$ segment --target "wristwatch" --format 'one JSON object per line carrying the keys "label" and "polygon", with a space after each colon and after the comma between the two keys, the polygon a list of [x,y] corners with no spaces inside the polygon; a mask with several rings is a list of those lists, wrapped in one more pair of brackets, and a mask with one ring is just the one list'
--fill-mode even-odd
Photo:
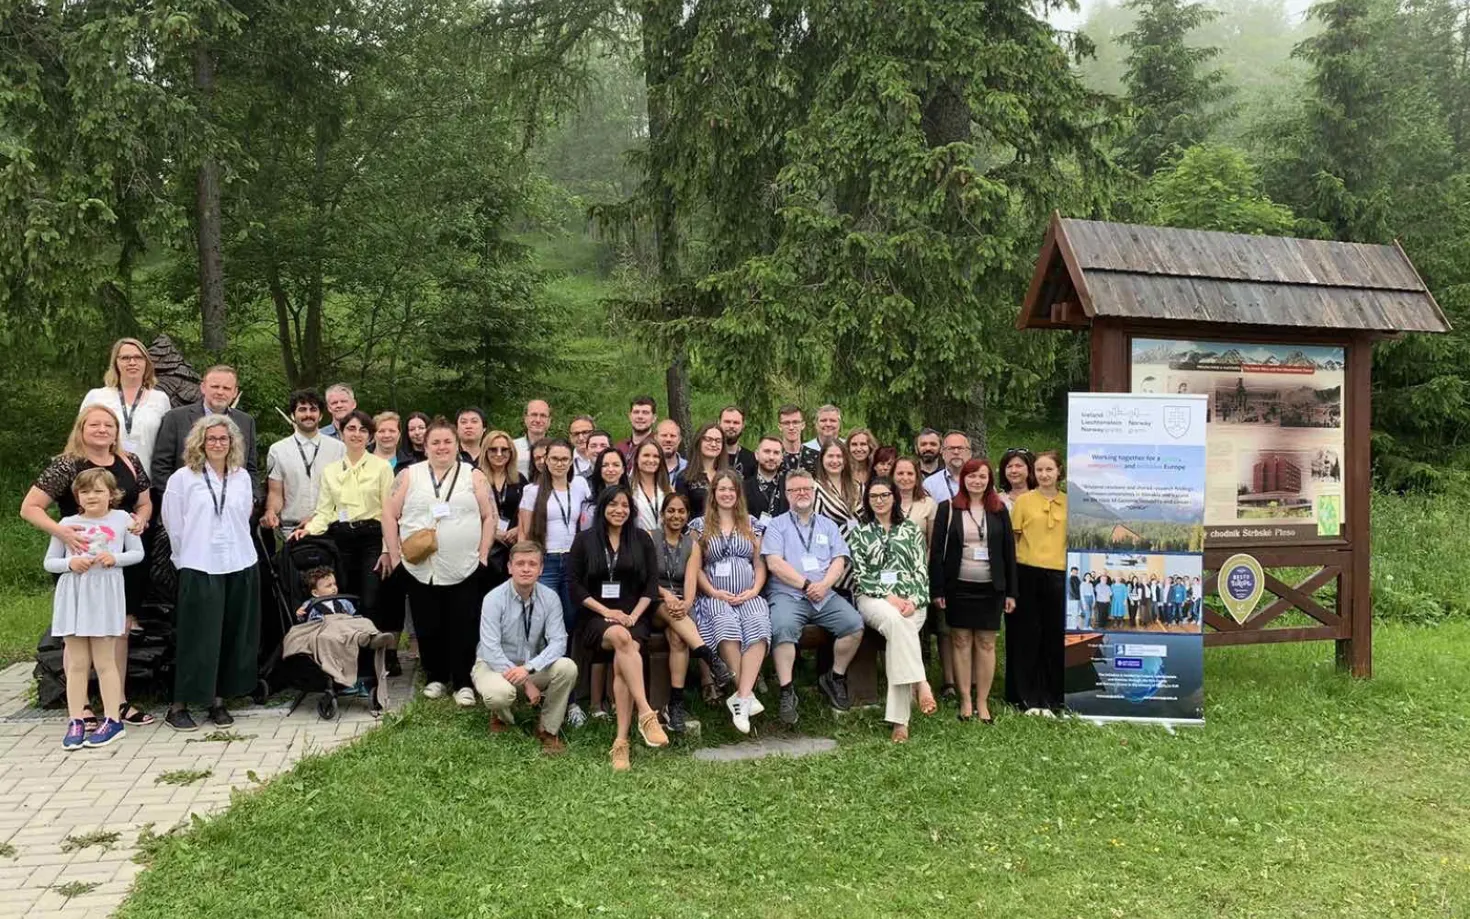
{"label": "wristwatch", "polygon": [[805,579],[800,591],[804,592],[810,587],[811,583],[809,579]]}

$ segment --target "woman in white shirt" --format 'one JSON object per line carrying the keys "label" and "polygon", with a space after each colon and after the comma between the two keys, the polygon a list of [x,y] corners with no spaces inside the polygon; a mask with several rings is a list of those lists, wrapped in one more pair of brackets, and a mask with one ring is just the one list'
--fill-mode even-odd
{"label": "woman in white shirt", "polygon": [[576,535],[584,506],[592,501],[592,494],[586,478],[572,474],[573,451],[569,441],[558,438],[547,444],[546,470],[523,491],[519,511],[521,532],[528,538],[543,545],[546,553],[540,582],[556,591],[562,602],[562,615],[569,635],[575,622],[576,611],[571,602],[568,581],[569,572],[567,554]]}
{"label": "woman in white shirt", "polygon": [[123,449],[138,456],[144,469],[151,468],[153,448],[163,417],[172,407],[168,396],[156,388],[156,374],[152,360],[143,344],[135,338],[121,338],[113,345],[103,387],[92,389],[84,396],[81,405],[100,404],[111,410],[118,419],[123,441]]}
{"label": "woman in white shirt", "polygon": [[663,505],[672,491],[661,449],[653,440],[646,440],[635,450],[628,479],[634,495],[635,521],[638,527],[650,533],[659,533],[662,528]]}
{"label": "woman in white shirt", "polygon": [[223,728],[234,723],[222,700],[251,692],[256,687],[260,613],[256,550],[251,537],[252,482],[245,468],[243,438],[237,425],[226,415],[205,415],[195,423],[184,444],[183,465],[169,478],[162,502],[162,520],[169,538],[173,563],[178,570],[178,593],[174,616],[176,652],[173,700],[165,722],[175,730],[192,731],[198,727],[188,707],[207,706],[209,720]]}
{"label": "woman in white shirt", "polygon": [[[459,459],[458,435],[450,422],[438,417],[429,424],[426,434],[426,461],[409,466],[394,482],[391,496],[382,514],[382,531],[390,572],[402,567],[401,579],[412,612],[425,679],[424,696],[433,699],[452,691],[457,705],[470,708],[476,702],[470,674],[478,642],[480,606],[485,592],[479,589],[498,521],[485,476],[472,465]],[[425,530],[432,533],[431,549],[424,551]]]}

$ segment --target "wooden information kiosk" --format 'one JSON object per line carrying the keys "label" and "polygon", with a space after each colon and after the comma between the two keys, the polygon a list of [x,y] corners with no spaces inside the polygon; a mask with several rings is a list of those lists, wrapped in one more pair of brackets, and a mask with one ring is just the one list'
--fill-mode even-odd
{"label": "wooden information kiosk", "polygon": [[[1092,392],[1198,392],[1209,396],[1205,554],[1207,596],[1215,594],[1218,568],[1231,554],[1248,552],[1265,568],[1265,591],[1273,598],[1242,622],[1206,607],[1206,645],[1333,639],[1339,664],[1359,677],[1371,676],[1370,504],[1371,498],[1370,432],[1373,341],[1406,332],[1447,332],[1451,326],[1401,248],[1075,220],[1053,215],[1018,324],[1019,329],[1090,330]],[[1271,569],[1309,569],[1291,584]]]}

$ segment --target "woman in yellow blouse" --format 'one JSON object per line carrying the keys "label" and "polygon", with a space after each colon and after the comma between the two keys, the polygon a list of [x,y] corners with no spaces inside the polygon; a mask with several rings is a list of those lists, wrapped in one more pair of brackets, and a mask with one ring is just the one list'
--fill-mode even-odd
{"label": "woman in yellow blouse", "polygon": [[355,410],[339,421],[339,432],[346,449],[345,459],[331,463],[323,469],[317,507],[312,517],[293,532],[291,539],[327,534],[338,550],[343,577],[341,592],[359,596],[358,609],[375,622],[379,577],[388,573],[388,562],[382,539],[381,518],[393,483],[393,469],[386,460],[366,451],[375,431],[374,421],[365,412]]}
{"label": "woman in yellow blouse", "polygon": [[1016,538],[1019,596],[1015,611],[1006,618],[1006,699],[1029,715],[1053,715],[1064,707],[1063,666],[1065,622],[1066,516],[1066,495],[1058,490],[1063,470],[1058,454],[1049,451],[1038,454],[1033,464],[1037,487],[1017,497],[1011,512]]}

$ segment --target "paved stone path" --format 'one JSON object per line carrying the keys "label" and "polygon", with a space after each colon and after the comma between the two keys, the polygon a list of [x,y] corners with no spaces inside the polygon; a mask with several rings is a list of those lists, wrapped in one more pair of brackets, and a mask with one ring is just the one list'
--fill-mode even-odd
{"label": "paved stone path", "polygon": [[[196,732],[181,735],[162,724],[128,728],[126,737],[105,749],[65,752],[59,747],[66,721],[64,711],[39,711],[30,705],[32,664],[27,661],[0,671],[0,917],[105,917],[121,903],[141,866],[133,861],[140,832],[149,824],[159,835],[195,814],[203,816],[226,808],[233,788],[249,789],[286,770],[307,753],[327,751],[348,742],[376,724],[362,701],[345,702],[336,721],[320,721],[312,696],[288,718],[285,706],[234,709],[236,741],[204,740],[215,728],[207,723]],[[396,707],[409,697],[413,660],[404,659],[405,675],[393,681],[389,696]],[[159,775],[182,770],[211,772],[209,776],[187,785],[158,784]],[[66,841],[98,832],[120,834],[111,846],[93,845],[78,849]],[[75,883],[97,886],[69,898],[56,888]]]}

